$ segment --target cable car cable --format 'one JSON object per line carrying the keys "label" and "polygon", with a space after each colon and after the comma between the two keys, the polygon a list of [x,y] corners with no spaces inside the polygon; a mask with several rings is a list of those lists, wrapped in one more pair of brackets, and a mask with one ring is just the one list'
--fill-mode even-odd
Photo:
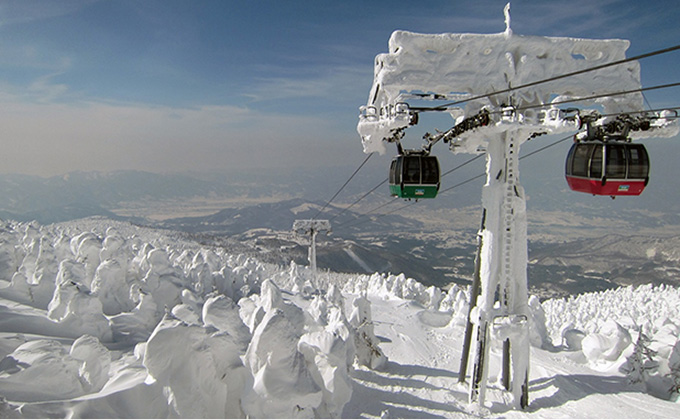
{"label": "cable car cable", "polygon": [[483,156],[484,156],[484,154],[480,154],[476,156],[459,165],[448,171],[442,174],[441,177],[442,178],[458,169],[459,169],[476,160]]}
{"label": "cable car cable", "polygon": [[358,217],[362,217],[379,209],[387,206],[396,202],[397,202],[399,197],[393,197],[393,199],[392,200],[382,204],[370,210]]}
{"label": "cable car cable", "polygon": [[[368,220],[360,220],[365,217],[369,216],[369,214],[381,208],[385,207],[398,201],[399,197],[393,197],[393,199],[374,208],[362,214],[351,220],[338,224],[338,226],[345,226],[349,225],[350,226],[362,223]],[[386,213],[376,216],[378,218],[390,213]]]}
{"label": "cable car cable", "polygon": [[[636,89],[589,96],[588,97],[574,98],[553,102],[549,104],[533,105],[517,108],[515,110],[522,110],[539,108],[548,108],[560,104],[584,101],[606,97],[622,95],[639,92],[644,96],[645,91],[662,89],[680,86],[680,82]],[[336,218],[355,205],[386,182],[388,180],[384,180],[334,217],[331,220]],[[317,214],[314,218],[324,210],[368,160],[367,158],[341,188]],[[608,64],[553,78],[544,81],[550,81],[576,74],[584,73],[614,64],[609,62]],[[634,57],[626,60],[631,61],[637,58],[644,58],[649,56],[680,49],[680,45],[668,49],[650,53],[646,55]],[[441,175],[443,177],[477,159],[483,155],[479,155]],[[662,111],[660,110],[651,110],[647,111],[638,111],[630,113],[640,113]],[[390,202],[369,211],[368,214],[391,203]],[[515,89],[534,85],[528,83],[527,85],[516,87]],[[620,115],[618,114],[610,114],[605,116]],[[492,113],[500,113],[503,111],[496,111]],[[622,61],[615,64],[620,64],[626,61]],[[535,82],[534,84],[539,84],[539,82]],[[505,91],[495,92],[502,93]],[[487,96],[492,96],[492,93]],[[668,110],[668,108],[662,110]],[[551,145],[545,147],[551,147]],[[446,106],[451,104],[441,106]]]}
{"label": "cable car cable", "polygon": [[[612,96],[639,91],[650,90],[679,86],[680,82],[671,84],[662,85],[628,91],[618,92],[602,96]],[[519,158],[520,160],[543,151],[556,145],[573,138],[571,135],[538,149]],[[480,154],[442,174],[441,178],[483,156],[483,154]],[[482,174],[443,190],[438,193],[441,194],[461,186],[482,176]],[[680,107],[671,107],[667,108],[643,111],[634,111],[629,113],[636,113],[657,112],[667,110],[678,110]],[[395,202],[397,200],[393,200],[368,211],[362,215],[358,216],[358,218],[362,217],[377,210]],[[375,187],[350,206],[351,207],[360,201],[387,181],[383,181]],[[414,202],[384,214],[389,214],[416,203]],[[604,114],[601,117],[621,115],[621,113]],[[572,101],[585,100],[589,98],[573,99]],[[677,118],[679,117],[668,116],[667,118]],[[535,106],[525,108],[534,108]],[[350,222],[340,224],[343,225]]]}
{"label": "cable car cable", "polygon": [[479,99],[482,99],[501,94],[554,81],[602,69],[609,67],[670,52],[680,49],[680,45],[671,47],[632,57],[608,63],[593,67],[572,72],[552,77],[497,91],[486,94],[470,97],[449,103],[444,104],[437,107],[425,108],[413,108],[421,112],[432,111],[446,111],[446,108],[463,103]]}
{"label": "cable car cable", "polygon": [[373,152],[369,154],[359,166],[345,182],[340,188],[331,198],[316,214],[311,220],[315,220],[327,207],[339,194],[346,186],[359,171],[367,162],[371,157],[374,153]]}
{"label": "cable car cable", "polygon": [[572,134],[568,136],[563,138],[555,142],[548,145],[542,147],[523,156],[519,156],[519,160],[526,158],[543,151],[554,146],[570,139],[574,139],[573,138]]}
{"label": "cable car cable", "polygon": [[[574,135],[569,135],[548,145],[542,147],[525,155],[519,157],[519,160],[532,156],[563,142],[572,139]],[[387,203],[381,205],[357,217],[354,222],[350,221],[339,224],[339,226],[345,226],[349,224],[349,226],[366,222],[368,219],[357,222],[359,220],[370,213],[395,202],[398,197],[395,197],[395,199]],[[481,173],[468,179],[443,190],[438,193],[443,194],[483,177],[487,174],[485,173]],[[376,216],[376,218],[380,218],[416,204],[418,201],[414,201],[388,212]],[[484,155],[480,154],[460,165],[454,169],[454,170],[463,166]],[[451,169],[447,174],[453,172]]]}
{"label": "cable car cable", "polygon": [[461,186],[473,181],[486,175],[486,173],[482,173],[467,180],[459,183],[446,189],[442,190],[441,194],[442,193],[445,193],[450,191]]}
{"label": "cable car cable", "polygon": [[[344,209],[339,213],[331,218],[330,221],[335,219],[357,204],[389,180],[385,179],[371,189],[354,202]],[[440,178],[442,178],[480,158],[485,155],[481,154],[466,161],[442,174]],[[355,172],[325,206],[312,218],[315,219],[324,208],[333,200],[352,178],[358,172],[368,159],[368,156],[366,159]],[[366,214],[370,213],[392,203],[395,201],[391,201],[368,211]]]}
{"label": "cable car cable", "polygon": [[331,221],[336,218],[343,214],[344,212],[348,210],[361,201],[366,197],[388,181],[387,177],[377,185],[370,190],[349,206],[341,211],[341,212],[334,216],[330,219]]}
{"label": "cable car cable", "polygon": [[[388,179],[385,179],[378,184],[363,195],[349,206],[336,215],[329,220],[333,220],[341,215],[348,210],[361,201],[388,181]],[[441,175],[442,178],[448,175],[456,170],[461,168],[483,156],[481,154],[476,156],[453,168]],[[363,214],[368,214],[394,202],[395,201],[391,201],[375,208]]]}
{"label": "cable car cable", "polygon": [[[565,141],[574,138],[570,135],[568,136],[548,145],[534,151],[523,156],[519,157],[519,160],[526,158],[543,151],[547,149]],[[452,186],[441,191],[440,194],[443,194],[480,178],[486,175],[486,172],[477,175],[459,183]],[[382,215],[387,215],[416,204],[418,202],[413,202],[406,205],[384,214]],[[466,164],[479,157],[483,156],[485,155],[479,155],[465,163]],[[383,217],[381,215],[377,217]]]}
{"label": "cable car cable", "polygon": [[[606,97],[624,95],[634,93],[641,93],[646,91],[662,89],[680,86],[680,82],[654,86],[645,88],[641,88],[604,94],[593,95],[585,97],[567,99],[559,101],[551,102],[550,104],[530,105],[516,108],[517,111],[539,108],[547,108],[553,105],[584,101]],[[496,111],[493,113],[500,113],[503,111]]]}
{"label": "cable car cable", "polygon": [[646,95],[642,91],[642,96],[645,103],[647,107],[647,108],[651,110],[653,108]]}
{"label": "cable car cable", "polygon": [[[657,90],[676,87],[680,86],[680,82],[676,82],[648,87],[602,94],[566,99],[545,104],[530,105],[514,108],[517,111],[522,111],[532,109],[550,108],[554,106],[568,103],[585,101],[607,97],[619,96],[634,93],[643,93],[643,97],[645,91]],[[637,111],[633,111],[628,113],[636,113],[657,112],[665,110],[676,110],[677,108],[666,108],[653,110]],[[497,111],[490,111],[489,114],[502,114],[504,110],[499,110]],[[621,112],[618,113],[602,115],[603,116],[614,116],[622,114]]]}
{"label": "cable car cable", "polygon": [[[441,179],[442,178],[459,169],[484,156],[482,153],[449,170],[441,175]],[[334,218],[338,216],[356,204],[378,188],[388,181],[388,179],[384,180],[369,191],[347,208],[343,210],[340,214],[334,216]],[[358,218],[362,217],[379,209],[396,202],[396,196],[394,201],[393,200],[378,206],[357,217]],[[339,225],[343,225],[350,222],[346,222]]]}
{"label": "cable car cable", "polygon": [[[394,199],[386,203],[384,203],[358,216],[353,220],[357,220],[369,214],[380,209],[396,202],[399,197],[394,197]],[[478,159],[485,155],[481,154],[476,156],[453,168],[442,175],[443,177],[453,172]],[[407,205],[400,207],[382,215],[390,214],[401,209],[409,206],[415,204],[417,200]],[[387,181],[384,181],[370,191],[362,197],[362,199],[380,186]],[[339,224],[339,226],[342,226],[352,222],[352,220]],[[383,217],[381,215],[377,217]]]}
{"label": "cable car cable", "polygon": [[[484,95],[474,98],[469,98],[449,104],[445,104],[435,108],[412,108],[421,111],[442,111],[445,107],[472,100],[490,96],[540,84],[612,66],[680,49],[680,45],[664,49],[645,54],[587,69],[582,70],[527,84]],[[595,95],[579,98],[573,98],[548,104],[526,106],[516,109],[521,110],[537,108],[548,108],[558,104],[583,101],[597,99],[603,97],[623,95],[637,92],[642,93],[645,100],[644,92],[648,91],[680,86],[680,82],[611,93]],[[334,217],[333,220],[355,205],[386,182],[388,180],[384,180]],[[441,175],[443,177],[481,157],[483,155],[478,155],[471,159]],[[520,158],[528,157],[562,142],[567,140],[572,137],[570,136],[559,141],[544,147]],[[482,174],[469,180],[449,188],[441,191],[440,193],[444,193],[473,180],[479,178]],[[664,109],[641,111],[634,111],[629,113],[638,113],[657,112],[665,110],[675,110],[680,108],[664,108]],[[331,199],[324,208],[330,203],[365,163],[365,160],[360,167]],[[388,205],[395,201],[393,200],[368,211],[365,215]],[[601,116],[615,116],[620,114],[607,114]],[[405,206],[385,214],[391,214],[391,213],[407,206]],[[673,118],[675,117],[669,116],[663,118]],[[502,111],[497,111],[494,113],[499,113]]]}

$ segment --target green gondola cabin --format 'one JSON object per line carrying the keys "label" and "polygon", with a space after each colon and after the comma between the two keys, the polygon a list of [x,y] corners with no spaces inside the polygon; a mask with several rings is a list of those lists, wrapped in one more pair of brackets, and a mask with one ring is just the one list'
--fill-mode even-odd
{"label": "green gondola cabin", "polygon": [[423,154],[407,154],[396,156],[390,164],[389,184],[390,194],[399,198],[412,199],[435,198],[439,190],[440,184],[440,170],[438,161],[436,157]]}

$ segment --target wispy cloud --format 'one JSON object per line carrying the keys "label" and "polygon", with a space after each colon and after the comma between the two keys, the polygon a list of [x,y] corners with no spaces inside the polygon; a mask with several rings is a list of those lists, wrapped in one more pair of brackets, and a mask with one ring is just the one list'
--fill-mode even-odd
{"label": "wispy cloud", "polygon": [[5,69],[18,69],[22,71],[64,72],[72,67],[72,58],[61,52],[55,51],[27,40],[20,42],[0,42],[0,66]]}
{"label": "wispy cloud", "polygon": [[242,95],[254,101],[276,100],[296,98],[315,98],[327,96],[331,93],[333,84],[330,79],[297,79],[281,77],[273,77],[269,78],[259,78],[254,80],[249,91],[244,92]]}
{"label": "wispy cloud", "polygon": [[55,101],[61,98],[69,91],[69,87],[63,83],[57,83],[52,80],[63,73],[59,73],[54,73],[38,77],[38,78],[31,82],[27,89],[27,93],[34,98],[37,102],[50,103]]}
{"label": "wispy cloud", "polygon": [[0,82],[0,92],[10,95],[23,101],[30,101],[47,103],[66,99],[65,94],[72,93],[68,85],[57,80],[73,68],[69,57],[56,55],[51,53],[43,54],[34,48],[27,47],[10,51],[0,47],[0,66],[6,69],[12,69],[7,72],[13,75]]}
{"label": "wispy cloud", "polygon": [[359,66],[336,66],[332,68],[320,68],[316,75],[303,77],[290,77],[280,76],[255,78],[251,84],[244,88],[242,95],[254,102],[277,101],[282,101],[298,99],[308,99],[312,101],[320,101],[329,105],[333,102],[338,103],[356,103],[357,107],[364,100],[372,82],[373,72],[371,61],[365,65]]}
{"label": "wispy cloud", "polygon": [[0,26],[26,23],[41,20],[68,15],[76,12],[81,9],[102,0],[62,0],[58,1],[50,0],[3,0],[0,4]]}

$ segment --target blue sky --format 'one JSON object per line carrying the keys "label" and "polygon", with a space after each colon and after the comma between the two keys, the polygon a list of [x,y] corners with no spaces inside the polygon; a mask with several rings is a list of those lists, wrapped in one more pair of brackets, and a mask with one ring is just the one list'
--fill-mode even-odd
{"label": "blue sky", "polygon": [[[356,127],[358,107],[365,103],[372,82],[374,55],[386,51],[391,31],[398,29],[429,33],[454,32],[495,33],[504,31],[503,8],[507,0],[458,1],[452,0],[399,1],[316,1],[60,0],[0,0],[0,121],[4,136],[0,172],[55,175],[75,170],[139,169],[159,172],[254,167],[357,165],[363,157]],[[511,2],[512,28],[515,34],[599,38],[631,39],[630,56],[678,44],[680,40],[680,3],[674,1],[645,2],[628,0],[577,0],[568,2],[524,0]],[[680,51],[641,62],[644,86],[677,82]],[[647,96],[653,106],[678,106],[678,90],[651,93]]]}

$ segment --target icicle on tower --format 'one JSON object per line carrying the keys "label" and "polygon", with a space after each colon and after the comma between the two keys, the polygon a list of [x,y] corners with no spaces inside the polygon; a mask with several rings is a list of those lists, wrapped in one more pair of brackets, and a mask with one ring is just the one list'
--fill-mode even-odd
{"label": "icicle on tower", "polygon": [[[604,96],[608,93],[640,89],[640,68],[636,61],[562,78],[557,77],[624,59],[629,42],[624,40],[596,40],[516,35],[512,33],[508,5],[505,9],[506,31],[496,34],[421,34],[395,30],[389,41],[389,52],[376,57],[373,83],[367,105],[362,107],[358,129],[365,153],[386,151],[387,143],[396,143],[400,155],[406,128],[417,123],[419,113],[425,111],[449,112],[455,121],[455,126],[447,132],[424,136],[423,153],[428,154],[433,144],[442,139],[453,153],[486,154],[486,183],[482,191],[483,220],[479,235],[477,270],[479,293],[472,291],[469,331],[474,338],[471,356],[470,401],[484,405],[489,365],[489,346],[495,344],[503,348],[502,381],[517,408],[528,406],[529,346],[528,342],[527,233],[525,194],[519,179],[519,151],[524,142],[539,135],[578,130],[580,120],[573,110],[557,108],[557,102],[603,94],[601,98],[581,102],[607,115],[642,110],[642,94]],[[423,100],[444,101],[449,103],[428,108],[412,107],[409,103]],[[465,380],[467,358],[460,373]]]}

